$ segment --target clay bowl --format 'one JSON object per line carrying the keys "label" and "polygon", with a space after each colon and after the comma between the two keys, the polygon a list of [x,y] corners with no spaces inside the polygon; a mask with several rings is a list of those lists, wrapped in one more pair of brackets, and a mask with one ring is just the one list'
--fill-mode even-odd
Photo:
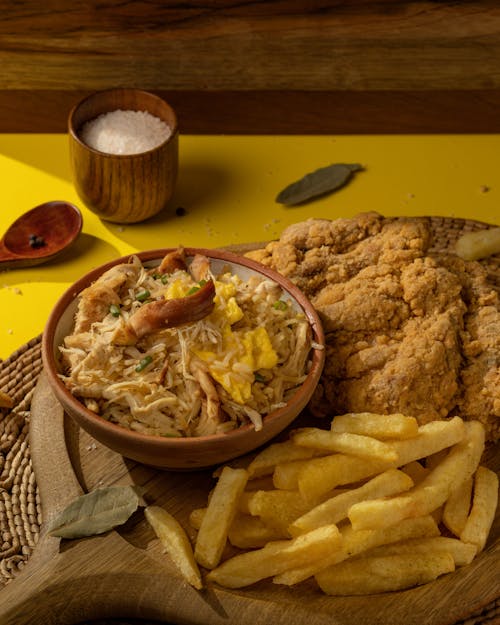
{"label": "clay bowl", "polygon": [[[45,371],[54,394],[66,411],[80,426],[101,443],[124,456],[142,463],[164,469],[179,470],[198,469],[216,465],[252,451],[267,442],[285,429],[307,405],[318,383],[324,363],[324,349],[313,348],[310,355],[311,365],[306,380],[283,407],[263,417],[263,428],[256,432],[253,425],[246,425],[227,433],[202,437],[168,438],[138,433],[107,421],[89,410],[70,393],[59,377],[60,369],[59,347],[63,342],[64,337],[71,332],[79,293],[115,264],[127,261],[128,257],[123,257],[89,272],[66,291],[57,303],[50,316],[43,334],[42,353]],[[284,277],[254,261],[225,251],[190,248],[185,249],[188,259],[198,252],[210,257],[211,267],[216,274],[225,266],[245,280],[254,273],[269,277],[281,286],[284,297],[290,299],[294,307],[304,312],[311,326],[314,343],[324,347],[324,334],[318,315],[303,293]],[[144,264],[155,267],[169,250],[155,250],[137,254]]]}
{"label": "clay bowl", "polygon": [[[107,90],[91,94],[72,109],[68,119],[70,162],[74,186],[83,203],[103,220],[119,223],[134,223],[144,221],[166,208],[175,188],[178,166],[178,131],[176,114],[169,104],[155,95],[139,89],[124,89]],[[99,116],[116,110],[135,111],[145,111],[165,122],[171,129],[170,137],[153,149],[135,154],[112,154],[93,149],[81,140],[81,130],[85,123]]]}

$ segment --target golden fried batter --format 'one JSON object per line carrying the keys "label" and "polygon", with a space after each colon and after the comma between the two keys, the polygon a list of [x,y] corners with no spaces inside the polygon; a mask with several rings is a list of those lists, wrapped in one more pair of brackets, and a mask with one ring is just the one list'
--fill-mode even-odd
{"label": "golden fried batter", "polygon": [[278,240],[247,255],[289,277],[311,300],[323,321],[327,342],[326,363],[321,383],[311,404],[312,411],[319,416],[366,411],[383,413],[400,412],[414,416],[422,423],[456,414],[484,422],[490,441],[500,438],[500,308],[498,294],[488,282],[486,273],[478,262],[466,262],[453,255],[430,254],[432,235],[430,220],[423,218],[386,219],[375,213],[363,213],[352,219],[312,219],[287,227]]}

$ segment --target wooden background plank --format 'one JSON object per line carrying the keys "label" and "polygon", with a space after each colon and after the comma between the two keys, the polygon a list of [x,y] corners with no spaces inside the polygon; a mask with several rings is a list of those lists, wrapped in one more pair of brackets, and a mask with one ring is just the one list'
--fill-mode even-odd
{"label": "wooden background plank", "polygon": [[246,3],[231,0],[171,2],[151,1],[68,3],[60,0],[44,3],[29,0],[19,3],[0,3],[0,132],[64,132],[68,109],[83,93],[118,86],[140,87],[162,94],[177,108],[183,132],[287,132],[490,132],[500,130],[497,111],[500,100],[500,6],[496,1],[416,2],[366,0],[323,2],[265,0]]}
{"label": "wooden background plank", "polygon": [[[153,90],[172,104],[178,115],[180,131],[187,134],[330,134],[451,133],[477,133],[500,132],[500,89],[480,91],[430,91],[410,92],[400,91],[366,92],[248,91],[173,91]],[[0,91],[0,132],[65,132],[68,114],[72,106],[91,91],[37,90]]]}

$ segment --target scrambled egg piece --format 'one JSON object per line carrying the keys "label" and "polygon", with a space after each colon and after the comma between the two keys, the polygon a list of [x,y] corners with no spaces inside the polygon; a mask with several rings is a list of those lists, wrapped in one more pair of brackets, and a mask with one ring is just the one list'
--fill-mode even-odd
{"label": "scrambled egg piece", "polygon": [[169,300],[178,298],[185,297],[190,289],[193,285],[188,283],[187,280],[177,279],[168,283],[168,284],[163,294],[165,299]]}
{"label": "scrambled egg piece", "polygon": [[196,352],[197,356],[207,363],[210,374],[228,393],[238,403],[243,404],[251,398],[252,391],[251,387],[254,379],[254,371],[264,368],[272,368],[277,364],[278,358],[266,329],[262,327],[252,330],[245,331],[233,330],[231,326],[243,317],[243,312],[235,300],[236,287],[234,283],[216,281],[215,307],[210,317],[222,330],[222,344],[217,351],[201,350]]}
{"label": "scrambled egg piece", "polygon": [[236,286],[234,282],[224,283],[219,281],[215,281],[216,295],[214,299],[215,308],[212,314],[226,320],[229,325],[232,325],[238,321],[243,317],[243,312],[237,303],[235,298],[236,290]]}

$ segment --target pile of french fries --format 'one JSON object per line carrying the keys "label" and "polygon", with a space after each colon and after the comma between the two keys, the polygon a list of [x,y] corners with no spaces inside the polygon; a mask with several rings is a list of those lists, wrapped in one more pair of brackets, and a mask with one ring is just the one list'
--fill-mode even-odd
{"label": "pile of french fries", "polygon": [[187,581],[199,589],[204,583],[199,567],[207,568],[206,580],[228,588],[241,588],[269,578],[276,584],[293,585],[313,577],[321,590],[330,595],[360,595],[400,590],[426,583],[469,563],[484,548],[495,514],[498,497],[498,476],[480,463],[485,444],[484,427],[477,421],[465,422],[457,417],[420,426],[414,418],[398,414],[384,415],[361,413],[335,416],[330,429],[304,428],[292,431],[287,441],[269,445],[244,468],[225,466],[216,472],[217,484],[209,495],[207,508],[193,510],[189,522],[197,531],[194,550],[181,525],[163,509],[155,506],[145,509],[148,519]]}

